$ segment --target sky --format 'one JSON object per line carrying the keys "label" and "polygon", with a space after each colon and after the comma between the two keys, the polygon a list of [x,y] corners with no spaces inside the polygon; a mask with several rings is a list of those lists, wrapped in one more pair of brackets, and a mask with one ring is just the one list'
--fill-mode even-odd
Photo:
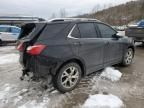
{"label": "sky", "polygon": [[60,12],[61,10],[65,10],[67,16],[74,16],[79,15],[84,13],[93,12],[91,11],[95,8],[93,7],[99,7],[99,9],[100,9],[104,8],[108,6],[112,6],[128,2],[128,1],[132,1],[130,0],[0,0],[0,15],[15,15],[32,16],[39,17],[43,18],[48,19],[55,16],[56,17],[60,17]]}

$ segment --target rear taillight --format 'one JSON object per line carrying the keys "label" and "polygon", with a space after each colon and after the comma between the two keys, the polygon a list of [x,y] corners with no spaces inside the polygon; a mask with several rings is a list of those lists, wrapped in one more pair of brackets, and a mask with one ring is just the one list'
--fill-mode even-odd
{"label": "rear taillight", "polygon": [[27,49],[27,53],[31,55],[38,55],[43,51],[46,46],[45,45],[37,44],[38,45],[29,46]]}
{"label": "rear taillight", "polygon": [[24,43],[22,42],[20,43],[19,43],[16,49],[20,51],[23,51],[24,49]]}

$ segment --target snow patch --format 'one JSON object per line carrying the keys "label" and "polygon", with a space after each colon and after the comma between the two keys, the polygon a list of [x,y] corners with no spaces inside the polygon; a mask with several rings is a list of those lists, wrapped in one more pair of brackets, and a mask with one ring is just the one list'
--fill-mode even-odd
{"label": "snow patch", "polygon": [[122,73],[118,70],[117,70],[112,67],[108,67],[101,73],[100,77],[108,79],[112,81],[116,81],[120,80],[120,79],[122,75]]}
{"label": "snow patch", "polygon": [[23,97],[21,96],[19,96],[14,99],[14,103],[15,105],[23,99]]}
{"label": "snow patch", "polygon": [[118,97],[111,94],[107,95],[99,94],[95,94],[97,95],[90,95],[88,99],[87,99],[82,107],[83,108],[119,108],[124,107],[124,105],[122,101],[122,99],[121,101]]}
{"label": "snow patch", "polygon": [[4,91],[6,92],[10,91],[11,87],[9,86],[5,88]]}
{"label": "snow patch", "polygon": [[17,107],[20,108],[46,108],[45,104],[43,103],[37,103],[36,100],[32,100],[34,101],[30,101],[21,106]]}
{"label": "snow patch", "polygon": [[2,88],[3,90],[0,91],[0,100],[3,100],[10,90],[11,88],[9,84],[5,84]]}
{"label": "snow patch", "polygon": [[19,55],[17,54],[6,54],[2,56],[0,56],[0,65],[6,64],[17,63],[19,58]]}
{"label": "snow patch", "polygon": [[28,89],[23,89],[19,91],[14,95],[18,96],[27,92],[28,92]]}
{"label": "snow patch", "polygon": [[44,101],[43,102],[37,103],[37,101],[35,100],[30,101],[26,103],[21,106],[17,107],[20,108],[47,108],[49,102],[49,98],[44,97],[46,98],[42,100]]}
{"label": "snow patch", "polygon": [[7,46],[9,47],[5,46],[7,47],[2,47],[0,48],[0,52],[5,51],[15,50],[15,47],[13,46]]}
{"label": "snow patch", "polygon": [[7,93],[5,92],[0,91],[0,100],[2,100],[5,96]]}

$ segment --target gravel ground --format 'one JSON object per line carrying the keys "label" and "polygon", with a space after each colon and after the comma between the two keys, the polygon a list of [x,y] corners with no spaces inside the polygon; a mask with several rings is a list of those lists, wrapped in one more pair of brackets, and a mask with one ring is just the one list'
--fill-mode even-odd
{"label": "gravel ground", "polygon": [[[128,67],[123,67],[116,65],[117,66],[113,66],[123,74],[121,79],[117,82],[113,82],[107,79],[103,79],[99,77],[99,73],[100,74],[102,70],[94,73],[82,79],[80,83],[76,89],[68,93],[63,94],[59,93],[56,89],[50,92],[41,87],[40,83],[29,82],[25,81],[20,81],[19,78],[21,74],[21,67],[18,62],[18,52],[12,46],[6,47],[0,47],[0,101],[0,108],[77,108],[81,107],[89,96],[95,94],[99,93],[112,94],[118,96],[123,102],[126,108],[143,108],[144,104],[144,68],[143,70],[144,62],[144,47],[140,45],[137,45],[136,50],[134,61],[132,65]],[[5,61],[6,58],[8,62]],[[11,58],[8,57],[10,56]]]}

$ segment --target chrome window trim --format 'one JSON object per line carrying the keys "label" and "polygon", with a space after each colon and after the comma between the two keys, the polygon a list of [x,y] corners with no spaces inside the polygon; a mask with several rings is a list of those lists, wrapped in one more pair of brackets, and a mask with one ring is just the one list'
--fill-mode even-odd
{"label": "chrome window trim", "polygon": [[78,39],[80,38],[76,38],[71,35],[73,31],[76,26],[76,23],[72,28],[67,37],[73,39]]}
{"label": "chrome window trim", "polygon": [[72,28],[67,37],[67,38],[76,39],[103,39],[98,37],[94,38],[76,38],[71,35],[73,31],[76,26],[76,23]]}

